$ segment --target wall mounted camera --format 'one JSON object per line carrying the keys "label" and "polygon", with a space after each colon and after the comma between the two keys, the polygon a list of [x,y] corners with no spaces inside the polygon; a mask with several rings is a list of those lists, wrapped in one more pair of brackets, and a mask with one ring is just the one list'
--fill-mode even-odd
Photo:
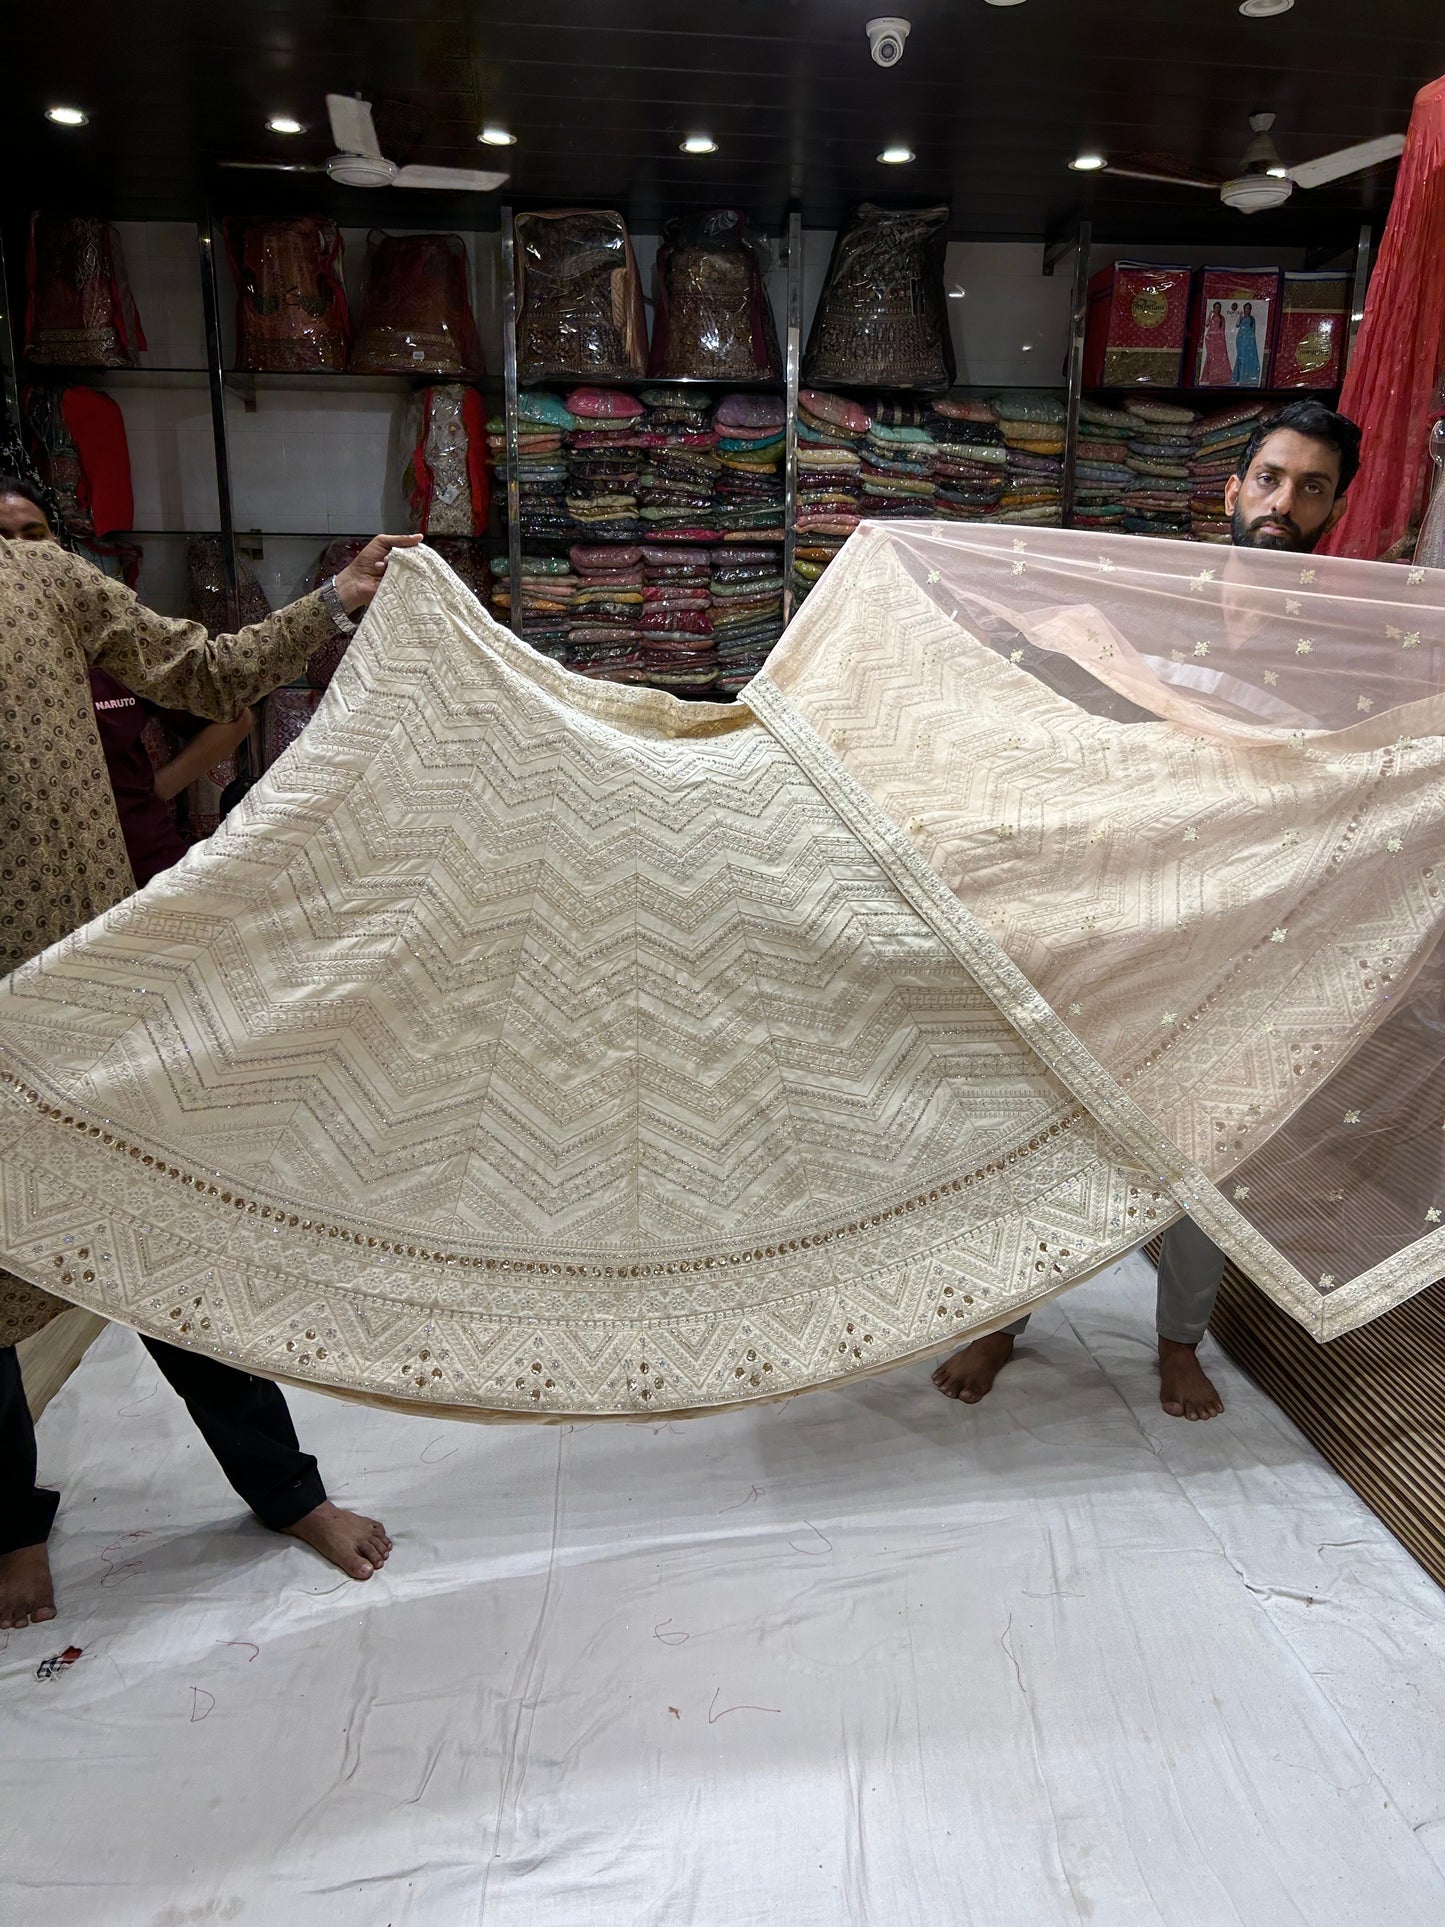
{"label": "wall mounted camera", "polygon": [[882,68],[892,68],[902,60],[906,41],[911,29],[911,23],[905,18],[889,16],[875,18],[867,22],[865,28],[873,61]]}

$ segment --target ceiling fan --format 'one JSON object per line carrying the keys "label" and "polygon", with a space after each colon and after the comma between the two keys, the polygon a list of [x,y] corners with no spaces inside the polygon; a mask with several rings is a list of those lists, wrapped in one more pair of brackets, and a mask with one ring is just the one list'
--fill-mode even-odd
{"label": "ceiling fan", "polygon": [[349,187],[372,189],[391,186],[442,191],[490,192],[504,186],[510,177],[508,173],[425,165],[400,166],[383,156],[375,130],[371,104],[359,97],[326,94],[332,137],[338,151],[323,164],[258,161],[223,161],[218,164],[231,169],[325,174],[333,181]]}
{"label": "ceiling fan", "polygon": [[1201,188],[1218,192],[1223,203],[1244,213],[1272,210],[1286,203],[1296,186],[1308,189],[1329,183],[1398,157],[1405,147],[1405,135],[1389,135],[1347,147],[1313,160],[1289,167],[1283,163],[1270,133],[1277,117],[1271,112],[1259,112],[1248,117],[1253,136],[1241,159],[1239,175],[1226,179],[1170,171],[1166,163],[1157,169],[1146,160],[1105,160],[1101,171],[1126,178]]}

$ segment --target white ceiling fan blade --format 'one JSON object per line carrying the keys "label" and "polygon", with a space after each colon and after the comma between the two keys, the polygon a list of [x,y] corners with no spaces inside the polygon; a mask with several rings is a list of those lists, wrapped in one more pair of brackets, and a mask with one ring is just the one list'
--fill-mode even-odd
{"label": "white ceiling fan blade", "polygon": [[326,100],[333,140],[339,152],[357,154],[376,159],[383,159],[375,131],[371,104],[358,98],[327,93]]}
{"label": "white ceiling fan blade", "polygon": [[393,181],[393,186],[448,191],[492,192],[506,184],[511,176],[504,172],[488,172],[437,166],[413,165],[401,168]]}
{"label": "white ceiling fan blade", "polygon": [[1403,152],[1406,137],[1396,134],[1358,144],[1289,168],[1289,176],[1299,186],[1309,188],[1328,183],[1397,157]]}
{"label": "white ceiling fan blade", "polygon": [[222,160],[217,163],[220,168],[251,171],[272,171],[297,174],[303,173],[318,174],[327,172],[323,165],[309,163],[289,163],[236,160]]}
{"label": "white ceiling fan blade", "polygon": [[1153,170],[1110,161],[1102,171],[1118,177],[1162,184],[1191,187],[1217,192],[1221,185],[1220,180]]}

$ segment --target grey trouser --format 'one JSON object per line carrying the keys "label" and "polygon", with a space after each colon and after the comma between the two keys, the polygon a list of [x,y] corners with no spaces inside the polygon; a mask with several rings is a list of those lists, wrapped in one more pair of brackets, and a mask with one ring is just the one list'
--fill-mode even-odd
{"label": "grey trouser", "polygon": [[[1196,1346],[1206,1331],[1223,1277],[1226,1256],[1189,1218],[1182,1219],[1164,1233],[1158,1272],[1156,1326],[1159,1337]],[[1003,1329],[1015,1337],[1023,1332],[1028,1323],[1027,1315]]]}

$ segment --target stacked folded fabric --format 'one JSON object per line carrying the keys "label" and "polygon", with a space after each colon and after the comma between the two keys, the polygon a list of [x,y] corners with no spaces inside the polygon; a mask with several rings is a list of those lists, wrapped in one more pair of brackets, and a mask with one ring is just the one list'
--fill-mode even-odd
{"label": "stacked folded fabric", "polygon": [[1066,413],[1065,403],[1055,395],[1040,391],[1006,391],[992,398],[1007,455],[1006,483],[997,518],[1010,523],[1056,526],[1061,522]]}
{"label": "stacked folded fabric", "polygon": [[644,605],[643,553],[640,546],[602,543],[573,546],[569,558],[577,579],[569,603],[568,659],[572,668],[585,675],[617,681],[646,681],[642,620]]}
{"label": "stacked folded fabric", "polygon": [[934,470],[938,445],[928,425],[932,412],[925,404],[914,401],[879,400],[871,412],[870,428],[860,447],[862,508],[865,518],[932,518],[935,491]]}
{"label": "stacked folded fabric", "polygon": [[[637,391],[580,387],[564,397],[529,389],[521,395],[520,531],[524,541],[522,606],[513,626],[530,641],[587,675],[654,684],[685,694],[713,694],[722,665],[729,690],[748,681],[781,631],[786,407],[780,396],[741,391],[718,396],[689,385],[655,384]],[[494,560],[493,608],[513,620],[505,557]],[[490,453],[503,482],[507,471],[504,422],[489,424]],[[723,610],[720,633],[715,640],[712,583],[715,555]]]}
{"label": "stacked folded fabric", "polygon": [[862,447],[872,424],[870,415],[855,399],[806,389],[800,393],[798,413],[798,494],[794,554],[794,594],[801,601],[862,518]]}
{"label": "stacked folded fabric", "polygon": [[716,524],[724,540],[748,543],[782,539],[785,519],[785,494],[783,472],[786,438],[786,409],[781,397],[741,393],[723,398],[715,412],[712,424],[717,437]]}
{"label": "stacked folded fabric", "polygon": [[645,409],[640,401],[622,390],[582,388],[568,394],[565,405],[580,424],[564,436],[567,459],[566,505],[575,533],[589,543],[637,541],[643,529],[638,493],[643,461]]}
{"label": "stacked folded fabric", "polygon": [[642,575],[642,612],[640,620],[644,678],[649,684],[683,694],[710,694],[716,686],[718,663],[713,634],[710,555],[707,549],[672,542],[644,545],[641,551]]}
{"label": "stacked folded fabric", "polygon": [[1128,412],[1086,396],[1081,402],[1077,451],[1074,526],[1122,532],[1125,514],[1121,499],[1136,479],[1129,465],[1130,441],[1140,424]]}
{"label": "stacked folded fabric", "polygon": [[505,553],[491,557],[492,590],[490,600],[493,611],[536,649],[563,662],[570,660],[569,642],[572,599],[579,585],[567,558],[530,555],[523,558],[522,603],[519,620],[513,621],[508,559]]}
{"label": "stacked folded fabric", "polygon": [[[568,466],[563,436],[580,424],[558,397],[529,391],[520,397],[519,469],[520,517],[524,537],[541,540],[564,539],[571,525],[566,504]],[[505,418],[497,417],[487,422],[488,453],[500,480],[506,476],[507,452]]]}
{"label": "stacked folded fabric", "polygon": [[780,552],[776,547],[739,545],[713,549],[711,556],[711,626],[715,642],[719,691],[734,694],[759,670],[783,630],[783,579]]}
{"label": "stacked folded fabric", "polygon": [[934,403],[928,420],[938,447],[934,462],[934,513],[938,518],[974,521],[991,518],[1002,500],[1007,480],[1008,455],[993,407],[987,400],[968,398],[945,398]]}
{"label": "stacked folded fabric", "polygon": [[1196,540],[1226,543],[1231,538],[1230,522],[1224,507],[1224,488],[1230,476],[1234,474],[1248,438],[1265,410],[1262,402],[1237,406],[1195,422],[1191,435],[1190,473],[1191,487],[1191,533]]}
{"label": "stacked folded fabric", "polygon": [[1189,463],[1193,447],[1190,431],[1196,419],[1194,410],[1177,404],[1141,399],[1129,401],[1125,411],[1131,419],[1127,463],[1133,478],[1121,499],[1124,510],[1123,525],[1125,532],[1170,537],[1189,536],[1191,488]]}
{"label": "stacked folded fabric", "polygon": [[719,472],[717,437],[703,391],[680,387],[652,387],[641,390],[640,400],[647,413],[640,426],[646,461],[637,490],[645,539],[696,543],[714,540],[717,530],[714,493]]}

